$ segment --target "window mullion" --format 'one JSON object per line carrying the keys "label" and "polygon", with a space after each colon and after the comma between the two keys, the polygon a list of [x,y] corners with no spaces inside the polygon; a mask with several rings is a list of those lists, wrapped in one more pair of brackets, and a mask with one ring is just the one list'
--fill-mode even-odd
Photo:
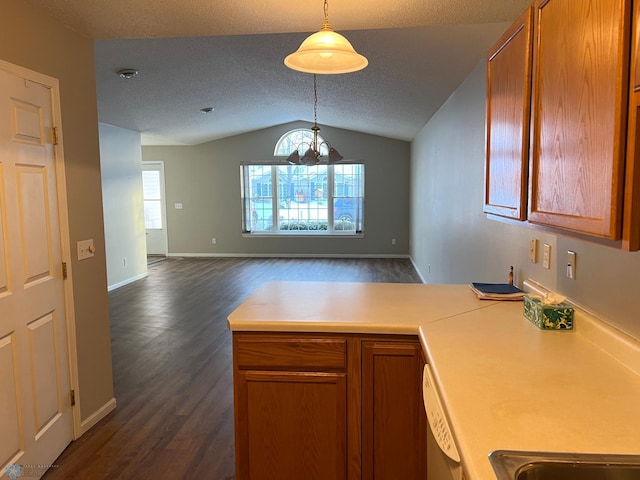
{"label": "window mullion", "polygon": [[278,212],[279,204],[279,188],[280,186],[279,181],[278,166],[274,165],[271,167],[272,187],[272,229],[279,233],[280,226],[279,211]]}
{"label": "window mullion", "polygon": [[241,196],[242,226],[244,232],[252,232],[251,226],[249,222],[250,215],[247,215],[247,211],[250,210],[249,206],[251,201],[249,167],[246,165],[240,165],[241,177]]}
{"label": "window mullion", "polygon": [[334,165],[327,165],[327,187],[328,193],[327,206],[328,210],[327,214],[328,222],[328,228],[329,232],[334,232]]}

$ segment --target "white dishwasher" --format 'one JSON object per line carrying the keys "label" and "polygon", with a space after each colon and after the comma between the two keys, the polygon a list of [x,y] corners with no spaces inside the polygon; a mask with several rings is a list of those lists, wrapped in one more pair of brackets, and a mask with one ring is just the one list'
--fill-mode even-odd
{"label": "white dishwasher", "polygon": [[454,441],[433,377],[430,366],[426,363],[423,373],[423,398],[429,426],[427,434],[427,480],[462,480],[464,476],[459,454]]}

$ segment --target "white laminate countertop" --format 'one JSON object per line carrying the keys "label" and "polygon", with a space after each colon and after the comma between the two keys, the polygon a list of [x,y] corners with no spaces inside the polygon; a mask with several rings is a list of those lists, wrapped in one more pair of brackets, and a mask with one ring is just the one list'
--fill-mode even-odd
{"label": "white laminate countertop", "polygon": [[433,371],[469,480],[496,480],[487,455],[497,449],[591,453],[640,454],[640,373],[637,368],[640,348],[636,340],[623,337],[619,343],[615,335],[600,342],[600,328],[590,316],[576,310],[574,331],[542,331],[524,318],[522,302],[479,301],[466,285],[383,284],[317,282],[272,282],[261,287],[228,317],[229,328],[233,331],[266,331],[407,334],[418,334]]}
{"label": "white laminate countertop", "polygon": [[343,282],[269,282],[260,287],[228,317],[229,328],[233,331],[277,331],[400,334],[417,335],[420,325],[426,322],[445,318],[469,311],[486,308],[498,302],[477,299],[468,286],[453,285],[396,284]]}

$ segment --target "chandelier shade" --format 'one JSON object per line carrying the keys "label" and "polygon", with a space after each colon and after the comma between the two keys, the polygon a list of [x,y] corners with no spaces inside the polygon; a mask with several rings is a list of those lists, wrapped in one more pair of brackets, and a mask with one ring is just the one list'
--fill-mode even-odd
{"label": "chandelier shade", "polygon": [[342,35],[334,31],[328,21],[328,7],[327,0],[324,1],[324,22],[320,30],[306,38],[299,47],[297,51],[287,56],[284,61],[285,65],[292,69],[306,73],[319,74],[341,74],[354,72],[364,69],[368,64],[367,58],[356,52],[350,42]]}
{"label": "chandelier shade", "polygon": [[308,37],[295,52],[287,56],[284,61],[285,65],[292,69],[306,73],[325,74],[339,74],[355,72],[364,69],[368,64],[368,60],[354,50],[350,42],[343,36],[331,30],[322,30]]}

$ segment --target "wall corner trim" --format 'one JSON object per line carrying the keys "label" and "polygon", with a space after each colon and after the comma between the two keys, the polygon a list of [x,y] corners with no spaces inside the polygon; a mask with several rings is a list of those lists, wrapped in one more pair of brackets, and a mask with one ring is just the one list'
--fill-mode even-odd
{"label": "wall corner trim", "polygon": [[413,257],[414,256],[409,256],[410,260],[414,268],[417,273],[423,284],[427,284],[427,282],[424,276],[423,276],[417,263]]}
{"label": "wall corner trim", "polygon": [[115,397],[113,397],[101,407],[88,417],[88,418],[81,422],[81,427],[80,434],[78,438],[84,434],[115,409],[117,404]]}

